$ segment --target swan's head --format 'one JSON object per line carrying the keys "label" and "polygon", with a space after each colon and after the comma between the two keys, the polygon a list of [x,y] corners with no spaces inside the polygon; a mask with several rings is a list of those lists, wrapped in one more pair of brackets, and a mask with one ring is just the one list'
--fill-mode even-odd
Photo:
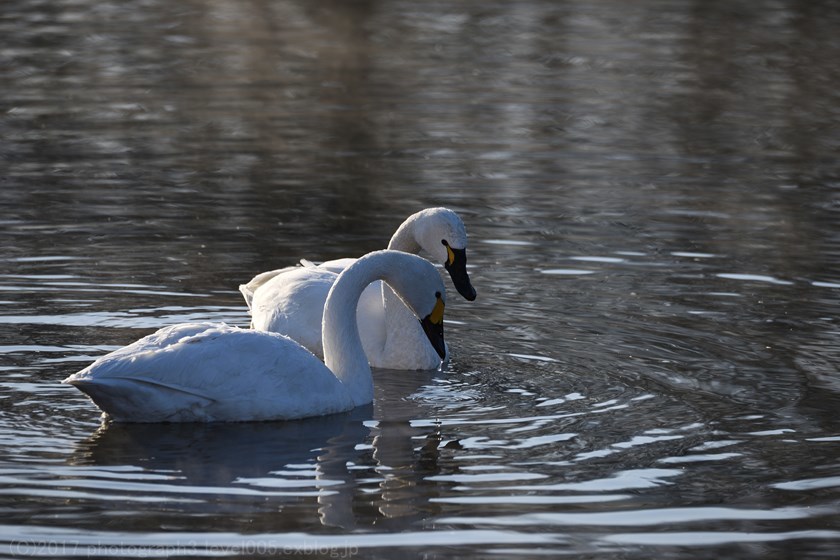
{"label": "swan's head", "polygon": [[446,349],[444,341],[443,322],[446,297],[444,284],[438,271],[430,262],[418,256],[397,251],[388,251],[394,253],[399,262],[396,266],[390,268],[384,280],[412,312],[418,317],[425,333],[433,347],[440,357],[444,360],[446,353]]}
{"label": "swan's head", "polygon": [[432,208],[418,212],[415,224],[415,237],[422,250],[432,256],[434,262],[442,263],[449,274],[458,292],[467,300],[472,301],[476,299],[476,291],[471,284],[466,267],[467,259],[466,255],[467,237],[465,226],[459,216],[454,212],[445,208]]}

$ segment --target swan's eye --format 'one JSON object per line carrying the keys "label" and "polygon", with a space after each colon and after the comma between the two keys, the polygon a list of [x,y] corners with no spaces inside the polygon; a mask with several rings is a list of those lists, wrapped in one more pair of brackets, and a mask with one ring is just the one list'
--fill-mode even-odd
{"label": "swan's eye", "polygon": [[446,247],[447,253],[447,260],[446,264],[450,266],[454,263],[455,259],[455,255],[453,251],[446,240],[444,239],[440,242]]}

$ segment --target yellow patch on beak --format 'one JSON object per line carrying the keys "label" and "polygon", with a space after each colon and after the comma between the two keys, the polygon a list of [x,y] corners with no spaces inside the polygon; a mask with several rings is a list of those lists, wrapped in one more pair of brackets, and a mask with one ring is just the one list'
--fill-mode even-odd
{"label": "yellow patch on beak", "polygon": [[455,259],[455,255],[453,251],[448,244],[447,246],[446,244],[447,256],[447,262],[450,266],[454,263]]}
{"label": "yellow patch on beak", "polygon": [[444,315],[444,311],[445,305],[442,299],[438,297],[435,305],[432,311],[429,316],[429,320],[432,324],[437,325],[442,323]]}

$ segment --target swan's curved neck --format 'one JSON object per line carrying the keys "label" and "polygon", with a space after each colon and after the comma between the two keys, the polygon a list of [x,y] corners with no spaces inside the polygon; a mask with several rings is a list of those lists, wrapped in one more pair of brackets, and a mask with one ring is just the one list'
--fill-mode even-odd
{"label": "swan's curved neck", "polygon": [[406,219],[398,228],[391,238],[387,248],[393,250],[397,250],[410,253],[419,253],[421,248],[415,236],[415,223],[418,216],[415,214]]}
{"label": "swan's curved neck", "polygon": [[387,255],[373,254],[360,259],[341,274],[329,292],[324,308],[322,334],[325,364],[347,388],[357,406],[369,403],[373,400],[373,381],[370,367],[361,342],[356,317],[356,311],[359,299],[364,289],[373,281],[384,278],[387,273]]}

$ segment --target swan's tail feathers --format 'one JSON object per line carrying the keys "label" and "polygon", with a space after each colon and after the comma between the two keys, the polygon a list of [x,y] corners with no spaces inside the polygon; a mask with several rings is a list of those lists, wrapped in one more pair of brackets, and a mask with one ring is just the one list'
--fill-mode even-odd
{"label": "swan's tail feathers", "polygon": [[99,378],[81,377],[74,375],[61,382],[72,385],[87,395],[95,404],[115,421],[128,422],[162,422],[192,420],[201,420],[205,415],[202,411],[217,400],[192,389],[141,377],[122,377],[116,376]]}
{"label": "swan's tail feathers", "polygon": [[256,291],[263,285],[277,276],[300,267],[298,265],[273,270],[261,273],[256,276],[246,284],[239,285],[239,290],[242,294],[250,311],[252,308],[252,302]]}
{"label": "swan's tail feathers", "polygon": [[300,259],[300,265],[305,268],[314,268],[318,266],[318,265],[311,261],[306,259]]}
{"label": "swan's tail feathers", "polygon": [[241,284],[238,288],[240,292],[243,296],[248,307],[249,313],[252,311],[252,303],[254,294],[249,285]]}

